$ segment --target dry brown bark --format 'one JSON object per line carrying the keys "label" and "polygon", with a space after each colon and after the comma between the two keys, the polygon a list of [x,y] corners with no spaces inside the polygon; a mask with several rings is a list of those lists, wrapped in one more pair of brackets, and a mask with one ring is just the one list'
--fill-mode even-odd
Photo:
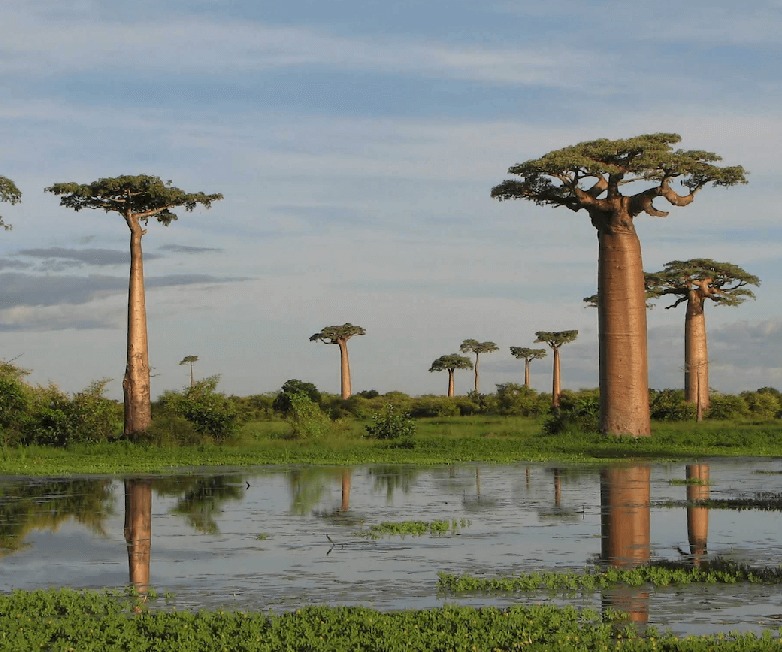
{"label": "dry brown bark", "polygon": [[560,404],[561,384],[560,373],[560,351],[558,346],[553,349],[553,357],[552,402],[552,406],[555,408],[559,408]]}
{"label": "dry brown bark", "polygon": [[455,369],[448,369],[448,386],[447,397],[454,397],[454,381]]}
{"label": "dry brown bark", "polygon": [[688,292],[685,322],[685,361],[684,378],[685,400],[696,405],[698,421],[702,420],[703,414],[710,407],[707,339],[705,313],[705,300],[715,294],[709,287],[710,278],[696,283],[697,287]]}
{"label": "dry brown bark", "polygon": [[648,390],[648,377],[645,292],[640,242],[628,215],[624,228],[599,228],[598,296],[599,336],[600,427],[603,433],[651,436]]}
{"label": "dry brown bark", "polygon": [[150,374],[148,356],[148,342],[142,248],[142,238],[146,231],[139,223],[139,217],[128,211],[124,216],[130,230],[130,267],[127,324],[127,354],[126,369],[123,381],[124,403],[124,435],[131,439],[149,429],[151,423],[151,415]]}
{"label": "dry brown bark", "polygon": [[349,361],[347,343],[347,339],[339,339],[337,342],[340,351],[341,373],[341,398],[344,400],[350,398],[352,392],[351,383],[351,379]]}

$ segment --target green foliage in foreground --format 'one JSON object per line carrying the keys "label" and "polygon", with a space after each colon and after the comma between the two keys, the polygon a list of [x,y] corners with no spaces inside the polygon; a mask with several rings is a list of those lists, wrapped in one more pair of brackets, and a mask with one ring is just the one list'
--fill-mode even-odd
{"label": "green foliage in foreground", "polygon": [[361,607],[308,607],[289,613],[271,614],[217,611],[182,612],[148,609],[127,595],[68,590],[20,592],[0,596],[0,650],[51,650],[163,652],[259,651],[315,651],[324,650],[376,651],[505,650],[605,650],[705,652],[716,648],[730,652],[741,650],[780,650],[780,639],[769,632],[762,635],[734,633],[681,639],[649,629],[642,634],[622,623],[622,615],[611,611],[602,616],[594,611],[544,605],[498,608],[446,607],[428,610],[381,612]]}
{"label": "green foliage in foreground", "polygon": [[658,587],[696,583],[719,584],[734,584],[740,582],[778,584],[782,582],[782,567],[755,568],[723,559],[716,559],[701,564],[697,567],[680,562],[658,562],[631,569],[603,567],[586,572],[541,571],[521,574],[508,577],[485,578],[468,574],[456,575],[442,572],[438,574],[438,589],[450,593],[479,592],[532,592],[546,590],[560,592],[593,591],[617,585],[638,586],[649,584]]}
{"label": "green foliage in foreground", "polygon": [[441,536],[450,532],[456,532],[470,524],[469,519],[462,519],[422,521],[383,522],[371,526],[366,529],[357,531],[356,535],[374,539],[378,539],[384,536],[422,536],[426,534],[433,536]]}

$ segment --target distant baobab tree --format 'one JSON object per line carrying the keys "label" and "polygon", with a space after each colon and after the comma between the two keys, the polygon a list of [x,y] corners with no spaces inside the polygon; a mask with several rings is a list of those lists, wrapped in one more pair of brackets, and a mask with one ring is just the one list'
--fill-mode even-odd
{"label": "distant baobab tree", "polygon": [[759,286],[761,280],[740,267],[730,263],[698,258],[685,261],[673,261],[666,263],[661,271],[645,274],[647,296],[652,299],[670,296],[676,300],[665,308],[667,310],[686,302],[685,327],[685,339],[684,382],[685,400],[696,405],[697,420],[701,420],[704,412],[710,407],[707,339],[705,313],[706,300],[711,300],[718,306],[736,306],[748,299],[754,299],[755,295],[747,286]]}
{"label": "distant baobab tree", "polygon": [[497,351],[499,347],[492,341],[480,342],[474,339],[465,339],[460,346],[460,351],[463,353],[473,352],[475,354],[474,371],[474,390],[476,394],[479,393],[479,355],[482,353],[487,353]]}
{"label": "distant baobab tree", "polygon": [[547,354],[546,349],[535,349],[524,347],[511,346],[510,349],[511,354],[518,359],[522,359],[525,361],[524,370],[524,386],[529,389],[530,386],[530,363],[532,360],[544,358]]}
{"label": "distant baobab tree", "polygon": [[44,190],[60,196],[60,205],[78,212],[84,209],[98,209],[121,214],[130,231],[130,266],[127,319],[127,363],[123,381],[124,403],[124,436],[132,441],[151,426],[150,374],[142,247],[142,238],[147,232],[147,227],[150,216],[167,227],[178,216],[171,210],[182,206],[187,211],[192,211],[199,205],[209,208],[213,202],[222,199],[222,194],[188,193],[155,176],[143,175],[124,175],[119,177],[105,178],[86,184],[72,182],[56,183]]}
{"label": "distant baobab tree", "polygon": [[179,364],[180,366],[185,364],[189,365],[190,369],[190,385],[191,389],[194,385],[194,381],[193,368],[194,363],[198,361],[198,356],[188,355],[181,360]]}
{"label": "distant baobab tree", "polygon": [[338,345],[340,351],[341,373],[341,399],[348,399],[351,395],[351,376],[348,353],[347,342],[351,337],[358,335],[365,335],[366,331],[363,327],[353,325],[350,323],[346,323],[340,326],[327,326],[310,337],[310,341],[320,341],[329,344],[334,344]]}
{"label": "distant baobab tree", "polygon": [[[747,182],[742,166],[717,167],[718,155],[706,151],[672,149],[682,138],[674,133],[657,133],[616,140],[602,139],[584,142],[547,153],[540,158],[514,165],[507,171],[516,178],[505,180],[491,190],[491,196],[500,200],[525,199],[543,206],[563,207],[575,212],[585,210],[598,235],[598,294],[600,425],[601,432],[614,435],[647,436],[651,435],[648,384],[646,307],[641,247],[633,220],[642,213],[661,218],[669,214],[655,207],[654,201],[661,198],[677,208],[689,205],[701,189],[707,185],[730,186]],[[682,190],[672,188],[677,180]]]}
{"label": "distant baobab tree", "polygon": [[[4,176],[0,176],[0,202],[5,202],[13,205],[19,203],[21,200],[21,192],[12,180]],[[7,230],[12,229],[11,225],[4,222],[2,216],[0,216],[0,228]]]}
{"label": "distant baobab tree", "polygon": [[553,368],[552,391],[552,407],[559,408],[560,402],[561,387],[560,366],[560,347],[575,340],[578,334],[578,330],[566,330],[568,331],[552,332],[540,331],[536,332],[536,338],[535,342],[545,342],[553,351]]}
{"label": "distant baobab tree", "polygon": [[456,369],[473,369],[473,364],[468,357],[455,353],[444,355],[434,360],[429,370],[431,372],[440,371],[444,370],[448,372],[448,386],[447,397],[454,397],[454,374]]}

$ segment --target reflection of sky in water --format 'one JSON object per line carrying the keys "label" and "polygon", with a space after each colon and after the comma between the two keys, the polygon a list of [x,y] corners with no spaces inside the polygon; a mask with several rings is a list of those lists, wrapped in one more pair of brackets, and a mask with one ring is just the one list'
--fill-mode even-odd
{"label": "reflection of sky in water", "polygon": [[[169,482],[164,492],[153,491],[151,584],[160,591],[173,591],[178,608],[222,606],[245,609],[292,608],[307,603],[360,604],[385,609],[430,607],[448,602],[470,604],[561,601],[541,593],[531,597],[437,596],[437,571],[494,575],[526,570],[580,568],[595,561],[601,553],[600,487],[598,469],[564,466],[556,472],[553,465],[475,466],[456,467],[356,467],[350,475],[349,511],[341,514],[343,470],[338,468],[285,470],[279,468],[238,472],[223,478],[222,492],[185,507],[205,514],[183,514],[182,500]],[[77,587],[119,587],[128,583],[128,566],[123,527],[123,482],[114,481],[112,512],[104,520],[105,538],[68,519],[53,529],[30,529],[24,536],[25,546],[0,558],[0,586],[5,590],[67,585]],[[681,632],[695,633],[779,626],[773,616],[782,613],[782,596],[777,587],[736,585],[659,589],[650,591],[649,622]],[[782,565],[779,512],[710,510],[708,528],[708,553],[764,565]],[[685,464],[653,465],[651,476],[651,558],[678,560],[688,547],[686,509],[660,506],[666,501],[685,501],[687,487],[668,483],[685,478]],[[780,487],[780,461],[711,461],[711,497],[734,498]],[[470,525],[443,537],[390,537],[374,541],[355,536],[356,529],[383,521],[430,520],[469,519]],[[600,595],[571,600],[578,606],[601,607]],[[191,523],[212,520],[218,531],[196,530]]]}

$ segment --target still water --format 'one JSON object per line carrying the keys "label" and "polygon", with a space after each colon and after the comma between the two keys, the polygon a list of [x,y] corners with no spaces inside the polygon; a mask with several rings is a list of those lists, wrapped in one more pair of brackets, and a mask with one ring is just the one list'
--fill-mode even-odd
{"label": "still water", "polygon": [[[439,595],[437,589],[437,571],[493,576],[536,570],[582,570],[599,562],[628,567],[655,560],[699,560],[720,557],[762,566],[782,566],[782,530],[779,512],[756,509],[711,509],[686,505],[688,500],[752,498],[782,491],[782,460],[753,459],[605,468],[564,465],[362,466],[345,468],[267,467],[229,471],[202,470],[185,475],[114,478],[0,478],[0,591],[66,586],[84,588],[154,587],[159,593],[171,592],[177,609],[219,607],[248,610],[291,609],[307,604],[363,605],[379,609],[424,608],[446,604],[503,605],[520,602],[569,604],[596,609],[612,606],[631,613],[634,619],[682,634],[698,634],[729,630],[754,631],[782,626],[782,589],[777,585],[736,585],[625,589],[569,598],[542,593],[531,595]],[[365,538],[357,533],[381,522],[445,519],[463,524],[442,536]],[[682,484],[687,478],[699,480],[699,484]]]}

